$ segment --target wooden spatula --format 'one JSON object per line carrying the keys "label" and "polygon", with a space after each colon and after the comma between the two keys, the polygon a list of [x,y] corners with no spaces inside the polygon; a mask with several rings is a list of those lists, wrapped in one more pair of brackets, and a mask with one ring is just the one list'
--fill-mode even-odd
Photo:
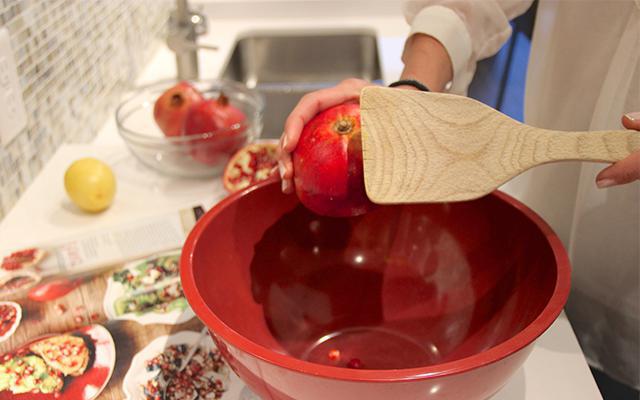
{"label": "wooden spatula", "polygon": [[614,162],[628,156],[631,152],[640,148],[640,132],[626,130],[582,132],[570,132],[541,129],[523,124],[475,100],[462,96],[378,87],[366,87],[360,98],[365,182],[367,194],[372,201],[379,204],[458,201],[474,199],[489,193],[507,181],[528,169],[544,163],[567,160]]}

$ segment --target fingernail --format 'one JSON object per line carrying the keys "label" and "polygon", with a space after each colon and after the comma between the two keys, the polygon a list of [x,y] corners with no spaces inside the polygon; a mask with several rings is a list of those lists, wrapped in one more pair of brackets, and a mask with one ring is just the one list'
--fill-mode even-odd
{"label": "fingernail", "polygon": [[636,112],[632,112],[625,114],[625,117],[632,121],[640,120],[640,111]]}
{"label": "fingernail", "polygon": [[283,179],[281,185],[281,190],[286,193],[287,193],[289,189],[289,181]]}
{"label": "fingernail", "polygon": [[284,179],[285,173],[285,167],[284,163],[280,162],[278,162],[278,168],[281,180],[282,179]]}
{"label": "fingernail", "polygon": [[605,188],[610,187],[615,185],[617,183],[612,179],[603,179],[596,181],[597,188]]}

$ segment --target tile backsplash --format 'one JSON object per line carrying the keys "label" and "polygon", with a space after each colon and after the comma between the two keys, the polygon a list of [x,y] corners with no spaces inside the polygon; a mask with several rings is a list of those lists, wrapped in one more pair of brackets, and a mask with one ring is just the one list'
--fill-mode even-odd
{"label": "tile backsplash", "polygon": [[27,127],[10,142],[0,147],[0,220],[6,214],[62,142],[85,142],[92,139],[106,119],[110,117],[121,93],[128,89],[162,37],[173,1],[167,0],[0,0],[0,26],[8,29],[28,118]]}

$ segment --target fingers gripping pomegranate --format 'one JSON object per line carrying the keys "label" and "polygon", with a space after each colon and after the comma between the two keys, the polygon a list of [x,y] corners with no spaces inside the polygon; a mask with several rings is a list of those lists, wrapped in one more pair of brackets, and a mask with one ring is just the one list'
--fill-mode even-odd
{"label": "fingers gripping pomegranate", "polygon": [[360,215],[372,209],[374,205],[366,196],[364,182],[361,139],[360,108],[358,104],[346,103],[328,109],[318,114],[305,125],[296,148],[292,154],[294,171],[294,186],[299,199],[307,208],[321,215],[340,217]]}
{"label": "fingers gripping pomegranate", "polygon": [[166,136],[178,136],[182,134],[183,129],[187,114],[192,105],[200,102],[204,100],[203,95],[187,81],[182,81],[165,91],[156,101],[154,105],[154,118],[159,127]]}

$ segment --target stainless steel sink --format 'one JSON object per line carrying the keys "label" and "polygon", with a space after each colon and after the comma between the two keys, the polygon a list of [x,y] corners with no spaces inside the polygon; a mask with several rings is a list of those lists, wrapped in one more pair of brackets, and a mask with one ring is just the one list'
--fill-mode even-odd
{"label": "stainless steel sink", "polygon": [[372,81],[381,81],[381,75],[376,36],[371,30],[331,31],[275,31],[253,32],[242,35],[237,41],[230,57],[222,73],[223,78],[242,82],[249,87],[255,88],[265,96],[265,106],[263,138],[280,138],[286,117],[304,94],[325,87],[332,86],[345,78],[356,77]]}

